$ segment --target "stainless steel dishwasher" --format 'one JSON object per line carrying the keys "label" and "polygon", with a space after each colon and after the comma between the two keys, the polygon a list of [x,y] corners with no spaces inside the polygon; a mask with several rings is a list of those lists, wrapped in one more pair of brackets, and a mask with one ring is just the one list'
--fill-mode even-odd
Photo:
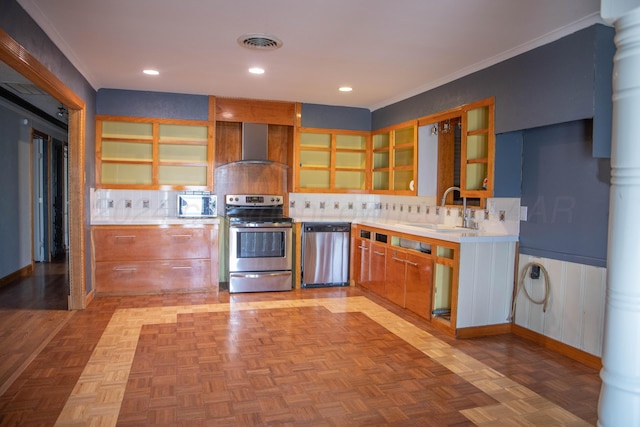
{"label": "stainless steel dishwasher", "polygon": [[316,287],[345,286],[349,285],[349,257],[350,235],[350,223],[303,223],[302,248],[302,287]]}

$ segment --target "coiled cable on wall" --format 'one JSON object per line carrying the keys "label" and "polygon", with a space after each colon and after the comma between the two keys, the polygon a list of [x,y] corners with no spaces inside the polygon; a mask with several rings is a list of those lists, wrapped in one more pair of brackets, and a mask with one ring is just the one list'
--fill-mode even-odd
{"label": "coiled cable on wall", "polygon": [[[511,312],[509,320],[514,320],[515,316],[516,304],[517,298],[521,290],[524,290],[526,297],[534,304],[543,305],[543,312],[546,312],[547,307],[550,295],[550,282],[548,273],[544,266],[535,262],[530,262],[523,269],[518,283],[516,292],[513,299]],[[524,284],[525,278],[528,271],[532,266],[538,266],[543,273],[545,285],[545,291],[543,299],[539,300],[533,299],[527,290]]]}

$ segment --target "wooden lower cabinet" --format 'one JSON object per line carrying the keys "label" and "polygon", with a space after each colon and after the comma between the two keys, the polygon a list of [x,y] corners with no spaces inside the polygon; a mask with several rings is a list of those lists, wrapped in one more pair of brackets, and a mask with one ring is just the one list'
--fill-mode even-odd
{"label": "wooden lower cabinet", "polygon": [[[431,319],[434,283],[434,255],[403,247],[398,245],[400,234],[395,235],[388,230],[367,227],[358,225],[354,225],[352,229],[353,243],[353,277],[356,285],[366,288],[396,304],[413,312],[427,319]],[[423,247],[435,246],[433,241],[422,239]],[[402,234],[402,239],[411,239],[410,235]]]}
{"label": "wooden lower cabinet", "polygon": [[365,288],[369,288],[370,274],[370,241],[365,238],[356,238],[354,241],[354,257],[353,264],[354,268],[352,270],[354,283]]}
{"label": "wooden lower cabinet", "polygon": [[157,226],[92,226],[92,255],[94,278],[95,293],[110,294],[151,293],[201,291],[217,291],[218,263],[212,257],[218,258],[218,225],[203,225],[190,227],[176,226],[163,227]]}
{"label": "wooden lower cabinet", "polygon": [[430,256],[418,254],[413,251],[394,248],[388,248],[386,276],[386,297],[391,301],[420,315],[425,318],[430,318],[433,262]]}
{"label": "wooden lower cabinet", "polygon": [[386,283],[386,244],[375,242],[371,242],[371,249],[368,288],[372,291],[381,296],[386,297],[385,285]]}
{"label": "wooden lower cabinet", "polygon": [[[476,241],[455,242],[411,234],[385,228],[354,224],[352,232],[356,237],[354,245],[354,262],[356,270],[356,284],[365,287],[399,306],[411,311],[426,319],[437,329],[451,336],[465,338],[503,333],[510,330],[509,318],[514,281],[516,246],[517,242],[508,240],[487,241],[480,239]],[[369,253],[368,259],[364,252]],[[366,252],[362,248],[369,248]]]}
{"label": "wooden lower cabinet", "polygon": [[433,260],[430,256],[417,253],[407,253],[405,262],[406,270],[406,289],[405,293],[406,303],[405,305],[407,309],[427,319],[431,317],[433,274]]}
{"label": "wooden lower cabinet", "polygon": [[386,292],[386,298],[398,305],[404,308],[406,300],[405,290],[406,286],[406,251],[395,248],[388,248],[388,253],[386,261],[386,284],[385,288]]}

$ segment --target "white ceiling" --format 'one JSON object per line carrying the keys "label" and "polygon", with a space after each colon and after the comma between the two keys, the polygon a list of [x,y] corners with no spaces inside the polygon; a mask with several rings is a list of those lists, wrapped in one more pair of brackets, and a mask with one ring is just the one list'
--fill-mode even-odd
{"label": "white ceiling", "polygon": [[[17,0],[96,89],[112,88],[293,101],[368,108],[374,110],[448,82],[601,21],[599,15],[599,0],[308,0]],[[244,33],[266,33],[281,39],[284,45],[275,51],[256,51],[240,47],[236,40]],[[267,72],[258,76],[249,74],[247,68],[261,65]],[[146,67],[160,70],[160,76],[151,77],[141,74]],[[343,85],[353,86],[353,92],[343,94],[336,89]]]}

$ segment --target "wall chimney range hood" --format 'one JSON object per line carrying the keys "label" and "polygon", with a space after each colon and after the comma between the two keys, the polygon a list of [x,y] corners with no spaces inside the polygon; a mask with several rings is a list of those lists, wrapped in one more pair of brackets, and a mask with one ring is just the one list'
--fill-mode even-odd
{"label": "wall chimney range hood", "polygon": [[273,162],[268,160],[268,124],[243,122],[242,125],[242,133],[241,162],[250,163],[263,163],[265,164]]}

